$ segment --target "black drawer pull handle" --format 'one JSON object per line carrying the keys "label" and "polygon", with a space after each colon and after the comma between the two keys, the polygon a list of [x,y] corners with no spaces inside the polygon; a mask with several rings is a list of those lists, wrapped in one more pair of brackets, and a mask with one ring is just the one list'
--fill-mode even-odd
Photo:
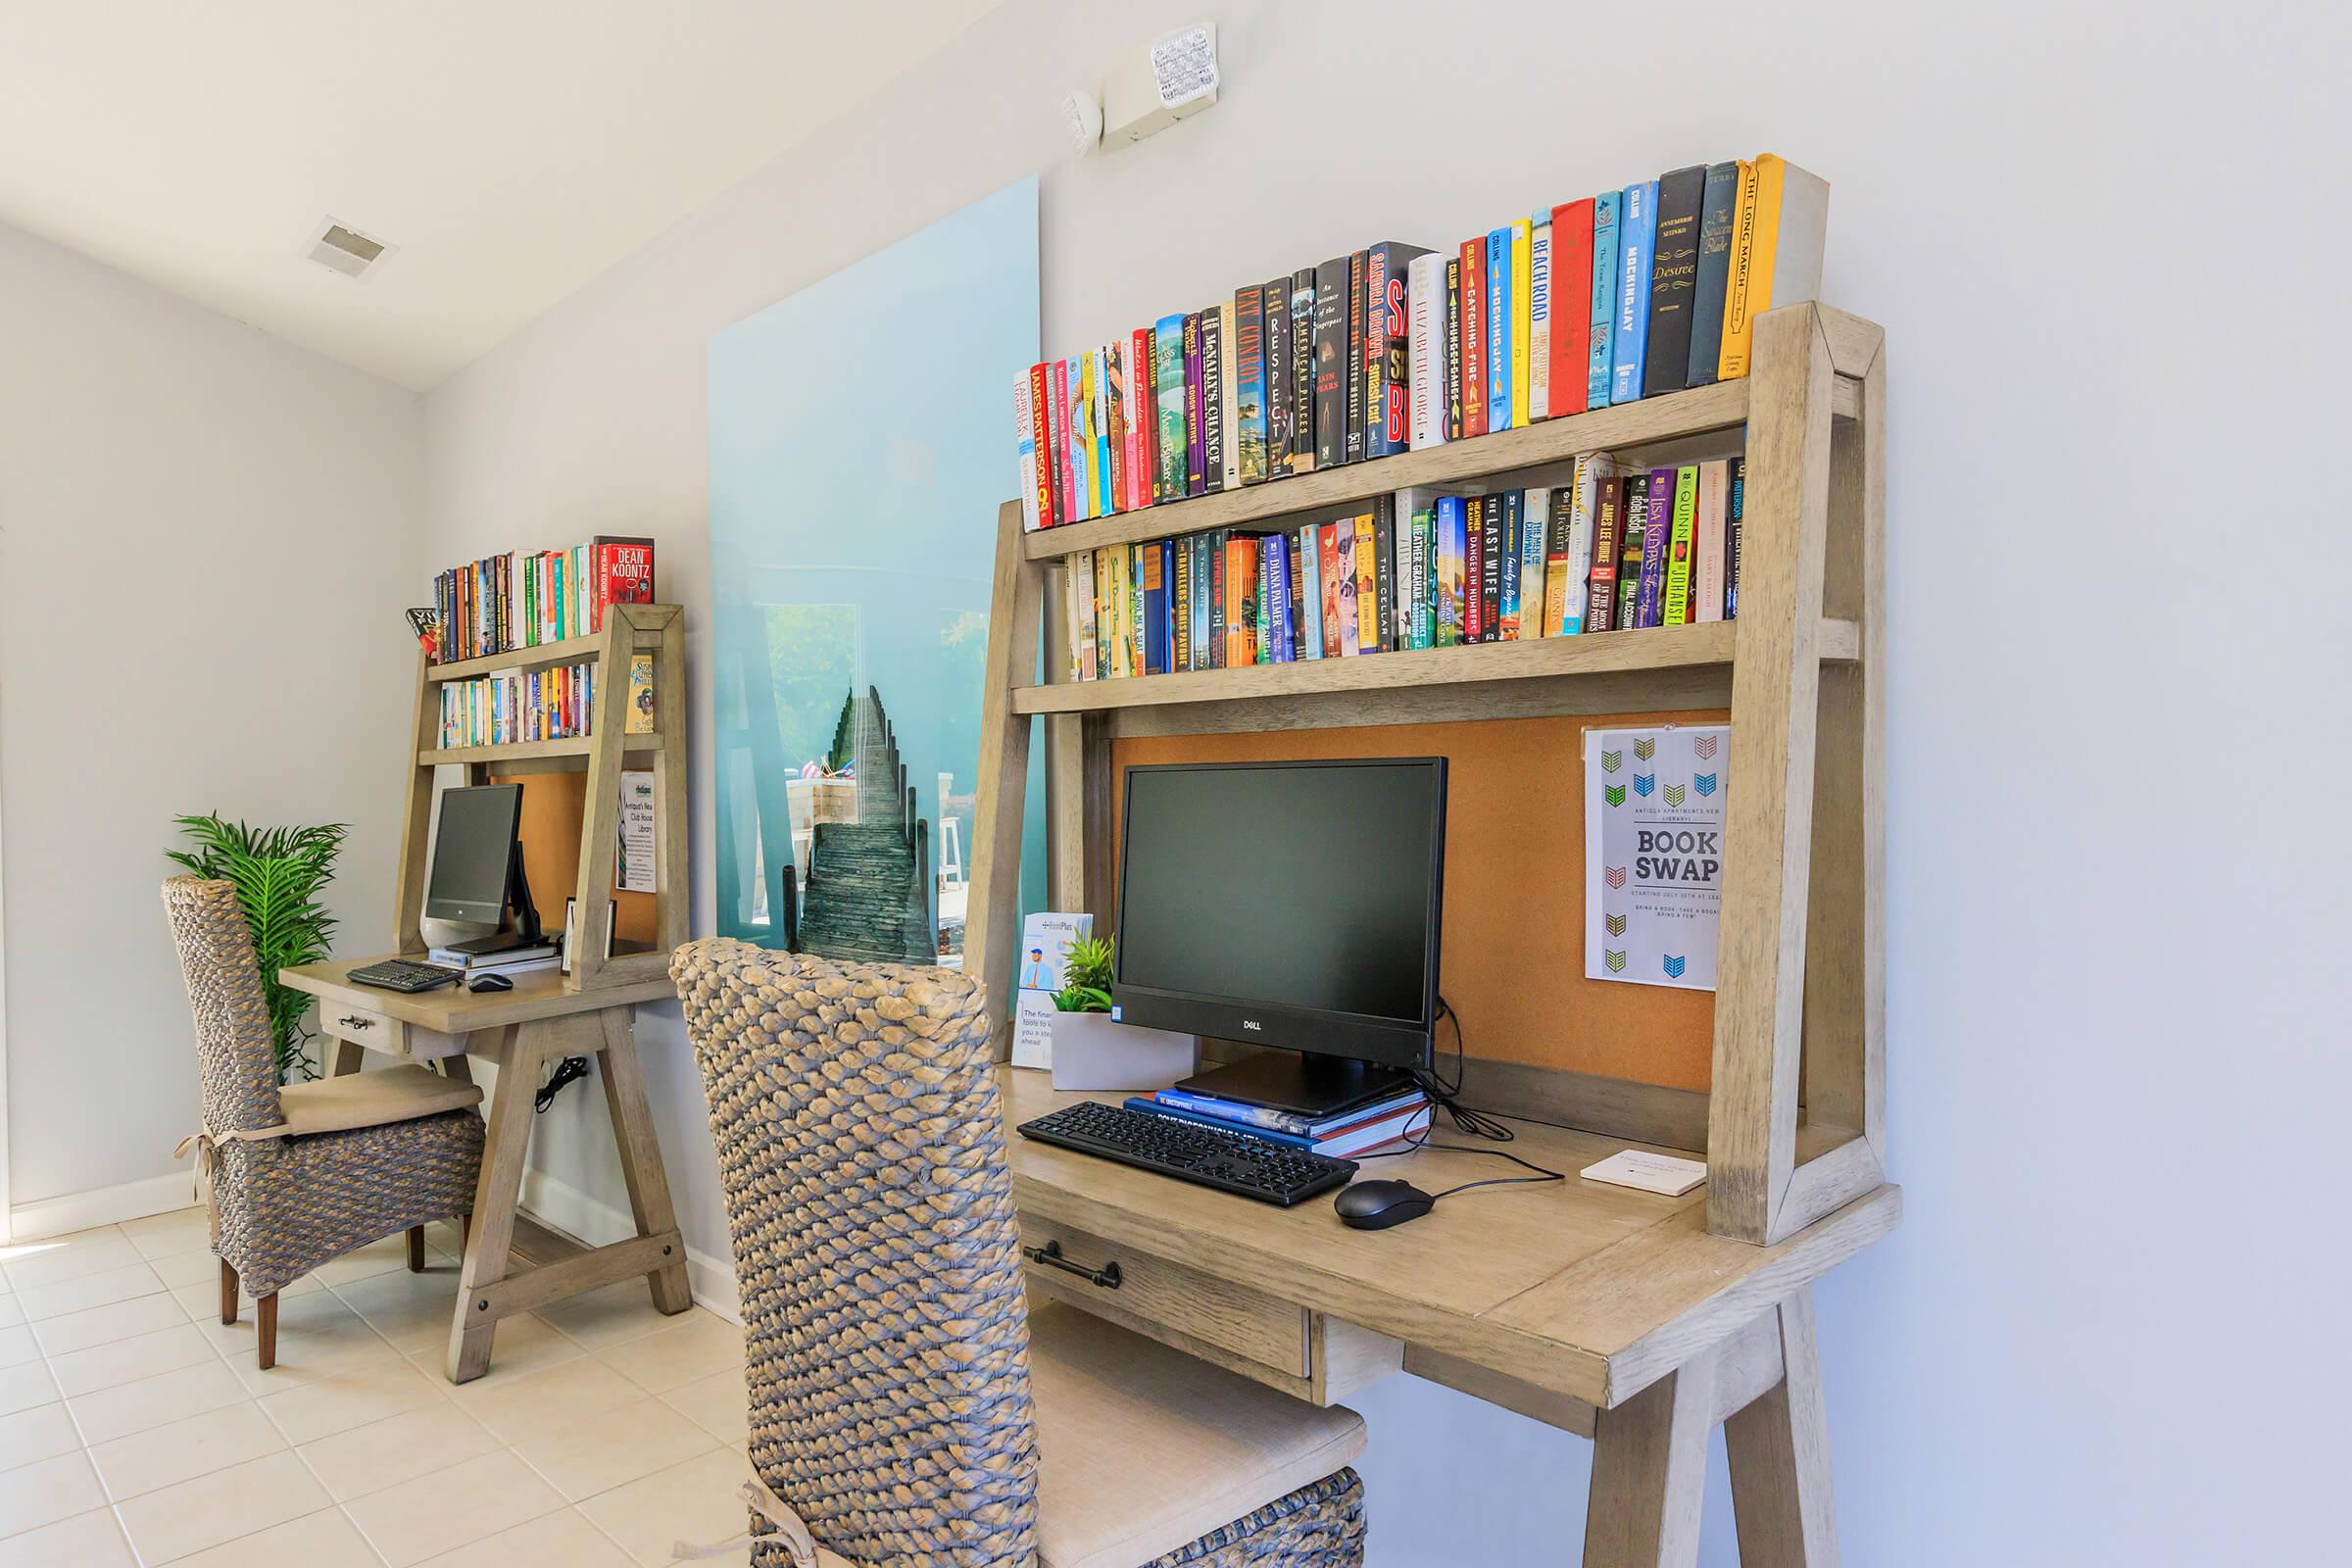
{"label": "black drawer pull handle", "polygon": [[1114,1290],[1120,1288],[1123,1278],[1120,1266],[1115,1260],[1108,1261],[1101,1269],[1093,1269],[1064,1256],[1059,1243],[1056,1239],[1043,1245],[1024,1249],[1026,1256],[1033,1262],[1076,1275],[1099,1287]]}
{"label": "black drawer pull handle", "polygon": [[374,1020],[355,1015],[347,1015],[337,1020],[337,1026],[351,1028],[366,1029],[373,1026]]}

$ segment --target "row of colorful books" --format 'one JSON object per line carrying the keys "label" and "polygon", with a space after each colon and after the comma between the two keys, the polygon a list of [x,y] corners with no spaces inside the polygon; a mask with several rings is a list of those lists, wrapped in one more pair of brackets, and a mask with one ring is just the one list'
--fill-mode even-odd
{"label": "row of colorful books", "polygon": [[1232,489],[1746,375],[1757,314],[1819,294],[1829,185],[1773,154],[1756,158],[1693,167],[1533,213],[1443,251],[1388,240],[1235,294],[1200,311],[1169,315],[1111,343],[1028,368],[1015,388],[1016,448],[1025,526],[1048,527]]}
{"label": "row of colorful books", "polygon": [[1130,1109],[1260,1138],[1290,1148],[1348,1159],[1422,1136],[1431,1124],[1432,1104],[1420,1089],[1401,1092],[1317,1119],[1178,1089],[1129,1098],[1124,1104]]}
{"label": "row of colorful books", "polygon": [[444,662],[557,642],[602,630],[604,607],[614,602],[655,603],[653,539],[599,536],[566,551],[506,553],[451,568],[436,575],[433,596],[437,624],[436,662]]}
{"label": "row of colorful books", "polygon": [[1656,468],[1624,467],[1598,452],[1575,459],[1569,484],[1479,495],[1438,494],[1420,487],[1375,498],[1356,515],[1281,531],[1230,529],[1074,553],[1066,559],[1067,679],[1079,681],[1736,619],[1746,459],[1736,458]]}
{"label": "row of colorful books", "polygon": [[445,749],[588,736],[596,686],[596,665],[585,662],[542,669],[505,672],[467,680],[452,680],[441,683],[439,746]]}

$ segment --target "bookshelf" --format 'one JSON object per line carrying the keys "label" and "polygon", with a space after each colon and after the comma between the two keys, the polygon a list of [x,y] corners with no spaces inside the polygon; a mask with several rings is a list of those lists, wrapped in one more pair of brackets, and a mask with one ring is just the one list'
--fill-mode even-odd
{"label": "bookshelf", "polygon": [[[657,939],[647,951],[603,956],[601,944],[584,942],[564,984],[567,993],[592,992],[666,980],[669,954],[689,939],[686,756],[687,750],[683,611],[675,605],[616,604],[607,607],[601,632],[437,665],[418,659],[397,898],[397,938],[403,955],[425,951],[418,927],[423,904],[437,767],[463,765],[467,785],[498,777],[560,771],[585,774],[575,883],[579,931],[603,931],[612,914],[620,779],[624,759],[651,759],[655,778]],[[446,681],[586,662],[597,667],[589,735],[480,746],[439,748],[440,687]],[[656,732],[627,734],[628,664],[638,652],[653,655]],[[549,928],[561,930],[564,909],[560,902],[540,912]]]}
{"label": "bookshelf", "polygon": [[[1018,926],[1018,869],[1032,719],[1044,719],[1052,907],[1089,910],[1108,929],[1114,782],[1110,744],[1119,737],[1727,708],[1734,730],[1710,1088],[1704,1105],[1708,1230],[1757,1246],[1777,1243],[1884,1184],[1884,623],[1885,363],[1878,325],[1808,302],[1758,317],[1750,376],[1288,479],[1028,533],[1016,500],[999,509],[966,961],[1000,997],[1008,996]],[[1744,426],[1749,466],[1738,621],[1087,682],[1066,682],[1058,635],[1046,641],[1048,679],[1037,681],[1039,639],[1059,616],[1061,561],[1073,552],[1315,513],[1412,485],[1504,484],[1596,449],[1647,466],[1724,450]],[[1689,1092],[1559,1072],[1538,1094],[1544,1121],[1642,1142],[1666,1124],[1697,1130]]]}

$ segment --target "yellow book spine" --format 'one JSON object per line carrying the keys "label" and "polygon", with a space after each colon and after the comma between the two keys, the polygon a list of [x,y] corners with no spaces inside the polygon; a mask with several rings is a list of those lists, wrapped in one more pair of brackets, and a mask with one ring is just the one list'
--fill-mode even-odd
{"label": "yellow book spine", "polygon": [[[654,658],[649,652],[632,655],[629,671],[629,685],[625,733],[653,734],[656,724],[654,673]],[[541,703],[541,728],[544,739],[552,734],[554,714],[553,704]]]}
{"label": "yellow book spine", "polygon": [[1377,653],[1382,651],[1379,632],[1377,586],[1376,537],[1373,517],[1367,514],[1354,518],[1354,559],[1356,577],[1357,641],[1359,653]]}
{"label": "yellow book spine", "polygon": [[1532,325],[1532,220],[1519,218],[1511,225],[1511,249],[1513,381],[1512,428],[1529,425]]}
{"label": "yellow book spine", "polygon": [[1728,380],[1747,375],[1752,338],[1751,299],[1758,297],[1752,294],[1760,161],[1741,160],[1739,169],[1718,370],[1719,379]]}

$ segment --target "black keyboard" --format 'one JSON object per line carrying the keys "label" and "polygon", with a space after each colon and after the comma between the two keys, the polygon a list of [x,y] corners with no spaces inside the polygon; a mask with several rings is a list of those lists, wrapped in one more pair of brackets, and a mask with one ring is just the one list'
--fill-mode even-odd
{"label": "black keyboard", "polygon": [[353,969],[348,977],[352,982],[404,993],[424,992],[459,981],[463,976],[462,971],[449,967],[399,959],[391,959]]}
{"label": "black keyboard", "polygon": [[1242,1133],[1227,1133],[1183,1120],[1089,1102],[1069,1105],[1018,1126],[1017,1131],[1025,1137],[1267,1202],[1289,1206],[1347,1183],[1358,1170],[1354,1162],[1297,1150]]}

